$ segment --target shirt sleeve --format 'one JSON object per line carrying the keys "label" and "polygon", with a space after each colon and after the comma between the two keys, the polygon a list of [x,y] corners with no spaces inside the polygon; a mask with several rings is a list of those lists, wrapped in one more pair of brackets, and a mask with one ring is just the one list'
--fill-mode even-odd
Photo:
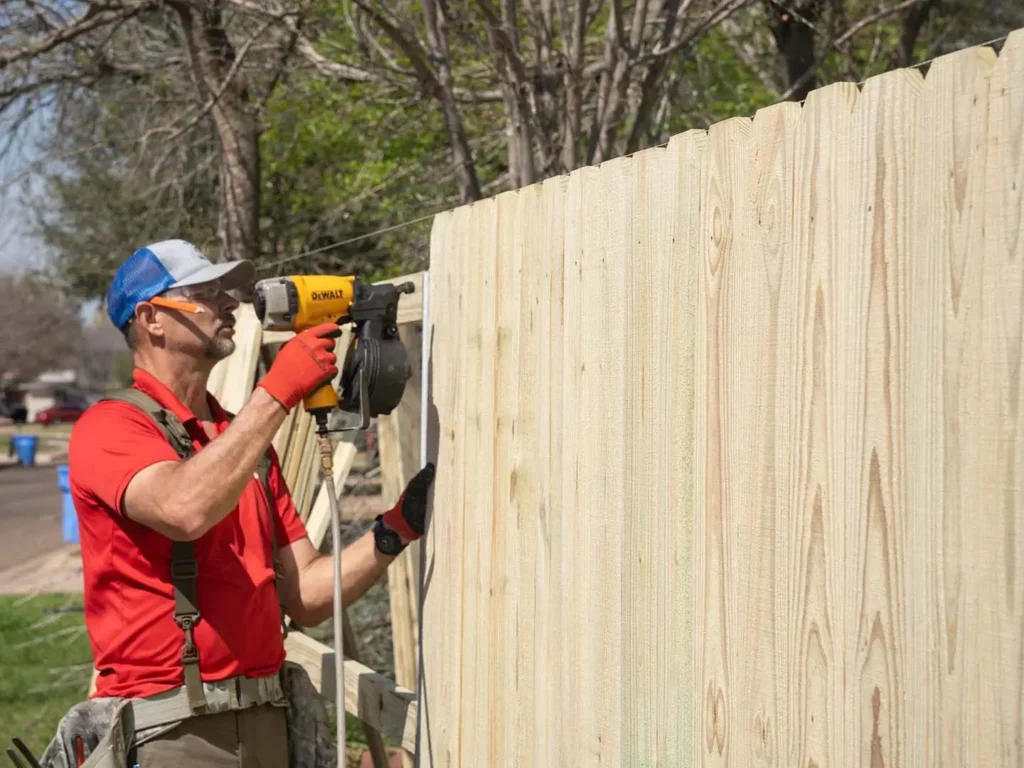
{"label": "shirt sleeve", "polygon": [[305,525],[298,514],[292,497],[283,476],[277,453],[271,445],[271,464],[267,476],[269,488],[274,497],[276,513],[275,522],[277,539],[280,546],[284,546],[308,535]]}
{"label": "shirt sleeve", "polygon": [[94,405],[77,421],[70,437],[68,449],[69,482],[80,493],[91,496],[116,513],[123,514],[121,503],[128,484],[139,471],[155,463],[181,460],[162,432],[152,421],[149,416],[130,404],[110,401]]}

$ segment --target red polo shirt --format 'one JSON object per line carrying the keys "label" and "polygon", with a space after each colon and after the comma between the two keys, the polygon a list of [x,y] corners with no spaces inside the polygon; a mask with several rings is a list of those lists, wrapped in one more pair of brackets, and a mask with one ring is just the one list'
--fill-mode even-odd
{"label": "red polo shirt", "polygon": [[[136,472],[157,462],[181,460],[148,416],[130,404],[110,401],[91,406],[76,423],[69,442],[69,482],[78,517],[83,565],[85,618],[98,674],[96,696],[146,696],[183,684],[181,653],[183,632],[173,620],[174,596],[170,575],[172,540],[124,516],[120,506],[127,485]],[[237,675],[264,676],[278,671],[285,656],[280,629],[280,610],[273,577],[270,525],[275,524],[280,547],[306,536],[274,454],[268,478],[278,514],[274,516],[255,473],[233,511],[193,544],[198,567],[197,598],[201,618],[194,633],[202,679],[214,681]],[[144,370],[134,370],[134,387],[148,393],[183,422],[197,451],[210,441],[198,420],[165,385]],[[218,435],[228,428],[229,418],[211,395],[208,399]]]}

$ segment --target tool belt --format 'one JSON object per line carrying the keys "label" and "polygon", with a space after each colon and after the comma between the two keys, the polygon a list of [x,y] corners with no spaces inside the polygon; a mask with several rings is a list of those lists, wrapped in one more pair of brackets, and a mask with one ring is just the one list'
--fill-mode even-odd
{"label": "tool belt", "polygon": [[[170,731],[187,718],[203,715],[194,713],[188,703],[187,692],[181,687],[143,699],[109,697],[88,699],[73,706],[62,718],[54,738],[39,761],[42,768],[74,768],[80,764],[76,759],[75,739],[81,737],[85,743],[86,759],[81,768],[129,768],[134,764],[135,748]],[[337,751],[320,697],[306,671],[300,664],[286,660],[279,674],[265,678],[235,678],[215,683],[204,683],[204,693],[210,706],[222,712],[260,706],[281,706],[286,718],[289,756],[288,768],[324,768],[337,765]]]}
{"label": "tool belt", "polygon": [[144,698],[132,699],[130,705],[135,729],[138,731],[179,722],[193,716],[246,709],[267,704],[275,706],[286,706],[287,700],[279,675],[258,678],[239,676],[216,682],[202,682],[202,688],[206,704],[204,712],[198,712],[191,706],[187,687],[182,686]]}

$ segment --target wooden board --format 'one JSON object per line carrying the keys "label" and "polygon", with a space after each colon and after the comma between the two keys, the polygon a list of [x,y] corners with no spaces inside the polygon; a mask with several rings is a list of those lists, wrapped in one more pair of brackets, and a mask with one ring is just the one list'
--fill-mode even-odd
{"label": "wooden board", "polygon": [[565,264],[564,242],[567,179],[562,176],[520,191],[522,289],[526,298],[520,318],[519,342],[522,355],[536,364],[519,366],[518,416],[515,443],[517,500],[524,529],[520,532],[524,574],[534,573],[532,618],[525,603],[517,619],[521,628],[518,655],[523,681],[519,687],[528,706],[532,688],[533,713],[527,707],[520,717],[518,754],[522,765],[560,765],[562,751],[561,724],[565,699],[553,683],[561,674],[565,619],[561,585],[565,568],[562,562],[561,471],[563,433],[561,403],[563,380],[563,279]]}
{"label": "wooden board", "polygon": [[978,503],[973,479],[985,471],[978,463],[983,451],[977,417],[963,407],[979,400],[982,355],[983,279],[986,257],[974,258],[978,243],[984,242],[988,95],[995,53],[988,49],[973,49],[939,60],[931,67],[918,102],[917,131],[933,131],[947,139],[941,142],[919,142],[915,151],[914,221],[930,223],[911,230],[907,271],[907,304],[911,311],[907,328],[906,403],[906,441],[919,447],[906,453],[906,576],[908,640],[906,659],[907,703],[907,765],[957,766],[986,763],[988,748],[975,743],[971,733],[982,720],[980,683],[988,689],[996,680],[981,681],[979,651],[984,629],[977,612],[987,602],[984,570],[968,567],[970,540],[990,516]]}
{"label": "wooden board", "polygon": [[[969,452],[975,472],[963,476],[970,517],[964,521],[965,570],[972,571],[971,588],[964,599],[979,598],[965,628],[976,665],[972,701],[977,702],[977,720],[965,718],[967,758],[1002,766],[1024,765],[1024,608],[1024,385],[1022,379],[1024,316],[1024,47],[1024,30],[1017,30],[1006,40],[990,76],[986,141],[983,239],[969,244],[969,260],[982,259],[980,348],[970,350],[972,367],[978,377],[978,397],[959,406],[970,417]],[[981,204],[979,194],[971,197],[975,209]]]}
{"label": "wooden board", "polygon": [[[408,381],[401,401],[391,414],[381,415],[377,421],[380,456],[382,500],[386,507],[394,505],[409,482],[420,469],[421,415],[422,323],[412,322],[399,326],[400,337],[408,352],[412,376]],[[408,547],[388,568],[387,575],[396,683],[411,688],[416,688],[418,650],[419,610],[420,544]],[[412,760],[405,756],[406,768],[411,768]]]}
{"label": "wooden board", "polygon": [[[460,604],[465,568],[463,560],[464,472],[466,463],[464,417],[465,382],[463,360],[466,356],[470,293],[462,280],[471,264],[468,239],[459,236],[466,231],[471,206],[437,216],[432,227],[430,284],[431,298],[429,335],[430,362],[427,455],[437,465],[437,477],[447,480],[436,484],[422,551],[423,563],[420,685],[418,691],[421,716],[418,727],[417,754],[420,766],[462,766],[459,720],[452,715],[461,711],[462,612]],[[443,429],[438,419],[443,412],[446,421]]]}
{"label": "wooden board", "polygon": [[[415,750],[417,707],[414,693],[357,661],[348,658],[344,661],[345,709],[384,735],[399,742],[404,749],[410,752]],[[334,664],[335,656],[332,648],[300,632],[292,631],[284,641],[288,658],[302,666],[310,677],[316,690],[329,700],[335,700]]]}

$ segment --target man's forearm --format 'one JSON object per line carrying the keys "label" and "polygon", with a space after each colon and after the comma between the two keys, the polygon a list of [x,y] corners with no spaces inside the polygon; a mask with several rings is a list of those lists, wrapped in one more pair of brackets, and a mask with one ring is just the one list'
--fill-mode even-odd
{"label": "man's forearm", "polygon": [[[342,600],[346,607],[363,595],[380,577],[394,560],[396,556],[385,555],[376,548],[372,531],[367,531],[364,535],[343,549],[341,557],[342,563]],[[331,616],[333,608],[333,554],[318,555],[304,567],[299,576],[299,590],[306,626],[316,626]]]}
{"label": "man's forearm", "polygon": [[258,386],[250,399],[234,418],[226,430],[189,459],[176,465],[168,474],[163,488],[168,504],[176,507],[182,519],[189,521],[189,538],[198,538],[228,515],[237,505],[243,491],[252,478],[261,457],[268,447],[286,415],[285,409],[272,397]]}

